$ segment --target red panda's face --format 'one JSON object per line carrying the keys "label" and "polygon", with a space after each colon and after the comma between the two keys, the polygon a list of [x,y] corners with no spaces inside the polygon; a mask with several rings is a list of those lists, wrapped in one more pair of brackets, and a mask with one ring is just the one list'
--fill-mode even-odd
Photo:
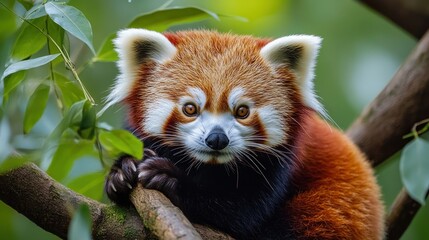
{"label": "red panda's face", "polygon": [[[276,152],[271,148],[284,142],[286,138],[286,132],[287,126],[284,125],[284,117],[273,105],[256,103],[257,99],[246,97],[246,89],[242,87],[236,87],[224,95],[226,99],[220,102],[213,102],[212,95],[207,93],[202,88],[189,86],[183,93],[175,93],[180,96],[161,97],[145,106],[144,115],[142,125],[144,132],[154,136],[160,136],[166,144],[177,147],[187,155],[204,162],[217,163],[225,163],[234,159],[249,158],[254,151],[259,150]],[[210,105],[218,105],[214,107]]]}
{"label": "red panda's face", "polygon": [[158,137],[164,145],[175,147],[180,152],[198,161],[209,163],[227,163],[233,160],[242,161],[251,161],[256,151],[261,151],[277,155],[275,147],[288,143],[289,123],[297,107],[305,105],[320,110],[312,90],[312,83],[305,78],[312,78],[312,66],[316,53],[308,50],[311,40],[317,45],[319,40],[314,37],[303,43],[299,41],[304,36],[297,36],[293,39],[279,39],[266,45],[266,41],[250,37],[241,37],[210,32],[183,32],[167,38],[160,34],[144,30],[133,29],[123,31],[116,41],[121,59],[118,64],[121,70],[121,74],[109,98],[111,102],[125,100],[129,106],[132,125],[144,135]]}

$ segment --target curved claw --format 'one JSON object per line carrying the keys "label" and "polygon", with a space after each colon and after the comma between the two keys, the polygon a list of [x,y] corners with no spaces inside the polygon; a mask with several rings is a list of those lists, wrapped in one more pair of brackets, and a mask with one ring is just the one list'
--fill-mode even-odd
{"label": "curved claw", "polygon": [[125,205],[129,205],[129,195],[131,191],[136,184],[138,179],[137,168],[138,161],[137,161],[131,157],[127,156],[119,159],[115,162],[111,169],[111,170],[106,179],[105,186],[105,190],[109,198],[113,201],[118,204]]}

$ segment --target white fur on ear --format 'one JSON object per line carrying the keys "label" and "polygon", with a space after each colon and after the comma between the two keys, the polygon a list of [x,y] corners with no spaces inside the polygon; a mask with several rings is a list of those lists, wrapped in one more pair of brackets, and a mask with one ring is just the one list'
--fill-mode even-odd
{"label": "white fur on ear", "polygon": [[119,55],[119,59],[117,63],[120,72],[112,89],[106,100],[106,104],[101,113],[103,111],[112,105],[125,99],[130,91],[137,76],[137,74],[142,64],[149,60],[155,61],[157,63],[161,64],[172,58],[176,52],[176,47],[163,35],[157,32],[141,29],[126,29],[118,32],[118,36],[114,41],[115,49]]}
{"label": "white fur on ear", "polygon": [[308,35],[291,35],[274,40],[263,47],[260,52],[261,56],[275,69],[281,66],[286,66],[292,69],[294,72],[301,89],[301,93],[307,106],[312,108],[325,116],[326,114],[322,106],[317,99],[317,97],[314,92],[314,86],[313,82],[314,74],[314,67],[322,39],[320,37]]}

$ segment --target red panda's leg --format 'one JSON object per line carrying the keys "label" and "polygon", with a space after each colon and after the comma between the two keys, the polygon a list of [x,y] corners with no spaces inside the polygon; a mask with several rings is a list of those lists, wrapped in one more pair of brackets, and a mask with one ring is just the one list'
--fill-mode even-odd
{"label": "red panda's leg", "polygon": [[165,158],[157,157],[149,157],[141,161],[136,160],[129,156],[123,156],[114,163],[108,176],[105,183],[105,190],[109,198],[116,203],[120,205],[130,205],[129,196],[134,187],[140,182],[146,188],[159,190],[167,196],[175,205],[179,205],[179,200],[177,196],[177,190],[179,179],[183,178],[183,174],[172,162]]}
{"label": "red panda's leg", "polygon": [[145,188],[158,190],[168,197],[173,204],[179,207],[181,206],[181,200],[178,193],[178,190],[180,183],[183,183],[186,177],[184,173],[172,162],[166,158],[158,157],[152,157],[145,160],[139,164],[137,169],[138,175],[138,180]]}

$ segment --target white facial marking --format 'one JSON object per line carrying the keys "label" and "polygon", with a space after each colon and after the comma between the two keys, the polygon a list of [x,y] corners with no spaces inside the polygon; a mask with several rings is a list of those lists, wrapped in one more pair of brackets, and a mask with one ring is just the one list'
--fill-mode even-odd
{"label": "white facial marking", "polygon": [[149,110],[149,114],[146,114],[146,118],[143,124],[144,131],[151,134],[162,134],[163,130],[163,126],[166,120],[171,115],[173,110],[174,110],[175,104],[171,100],[165,99],[162,99],[152,102],[147,106]]}
{"label": "white facial marking", "polygon": [[[202,162],[208,162],[214,160],[218,163],[226,163],[241,157],[243,152],[248,152],[249,149],[256,150],[255,147],[259,145],[252,142],[256,139],[260,139],[260,136],[254,136],[256,130],[251,126],[246,126],[237,121],[232,112],[220,114],[214,114],[203,110],[194,121],[183,124],[179,124],[179,137],[186,148],[189,155]],[[252,101],[243,97],[245,90],[242,88],[234,88],[231,92],[228,98],[228,103],[231,110],[235,109],[239,105],[246,104],[250,107],[252,112],[257,113],[262,123],[267,134],[265,145],[273,147],[283,143],[286,137],[284,129],[285,129],[282,116],[276,111],[274,107],[270,105],[259,108],[255,108]],[[228,146],[221,150],[215,151],[206,145],[205,140],[214,127],[220,127],[228,137],[229,142]],[[181,102],[189,101],[190,98],[195,102],[203,102],[200,100],[206,98],[204,92],[199,89],[193,89],[190,91],[194,98],[188,97],[184,97]]]}
{"label": "white facial marking", "polygon": [[229,95],[228,100],[228,104],[230,109],[234,109],[234,108],[237,104],[237,103],[243,95],[244,93],[244,89],[240,87],[235,87],[237,88],[232,89]]}
{"label": "white facial marking", "polygon": [[[195,121],[188,123],[179,125],[181,140],[188,150],[188,154],[200,161],[204,162],[208,162],[215,159],[219,163],[225,163],[234,160],[238,151],[245,149],[245,147],[241,137],[252,134],[252,129],[248,127],[242,126],[236,121],[232,114],[228,113],[218,115],[207,112],[202,112]],[[229,140],[229,145],[224,149],[217,151],[213,150],[205,144],[205,140],[214,127],[221,127]]]}
{"label": "white facial marking", "polygon": [[285,140],[285,132],[284,134],[285,127],[281,115],[276,111],[274,107],[269,105],[270,106],[265,106],[257,110],[260,119],[264,126],[264,130],[266,131],[267,135],[267,142],[266,144],[270,146],[275,146],[280,144],[284,142]]}
{"label": "white facial marking", "polygon": [[[200,109],[203,109],[206,103],[207,98],[206,95],[202,89],[198,88],[194,87],[196,88],[189,88],[188,91],[189,93],[192,97],[195,102],[199,105]],[[182,103],[185,104],[186,102]]]}

